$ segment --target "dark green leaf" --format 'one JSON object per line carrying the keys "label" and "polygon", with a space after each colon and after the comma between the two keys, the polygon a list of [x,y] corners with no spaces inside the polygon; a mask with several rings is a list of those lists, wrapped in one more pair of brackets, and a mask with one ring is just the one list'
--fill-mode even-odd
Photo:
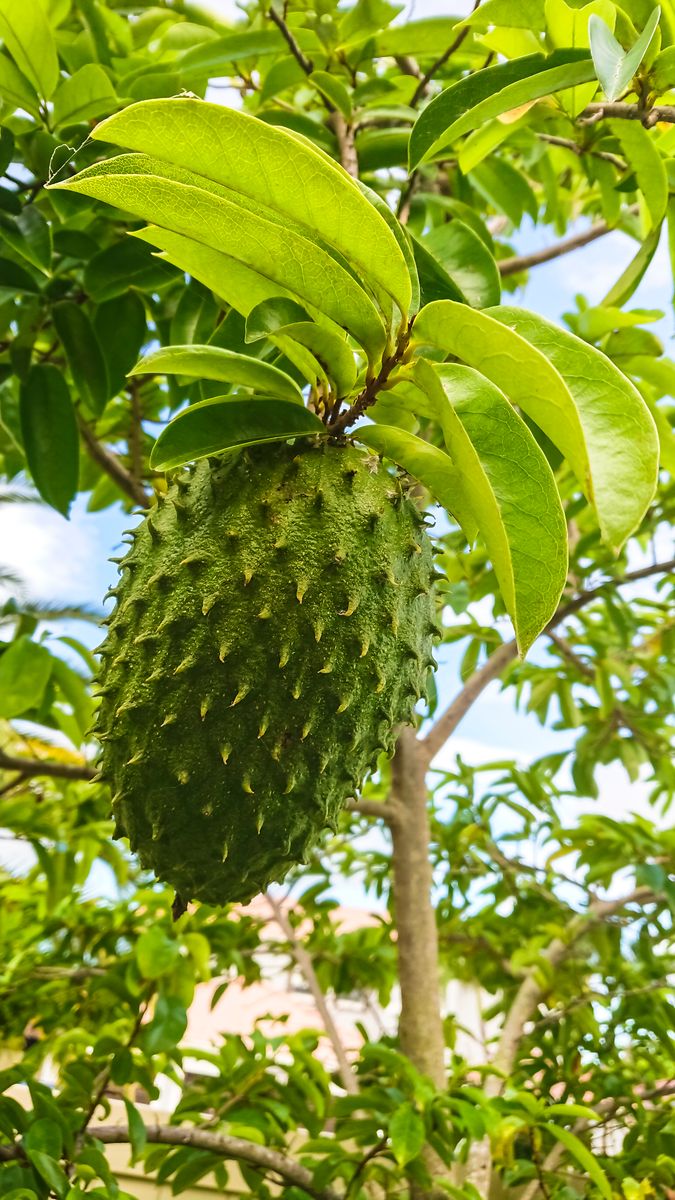
{"label": "dark green leaf", "polygon": [[61,82],[54,96],[54,124],[56,128],[89,120],[110,112],[116,103],[115,92],[108,76],[103,68],[95,63],[87,63],[69,77]]}
{"label": "dark green leaf", "polygon": [[[102,351],[92,324],[82,306],[70,301],[61,301],[53,307],[54,324],[63,346],[73,382],[81,400],[94,416],[100,416],[108,399],[108,379]],[[112,329],[108,336],[114,336]]]}
{"label": "dark green leaf", "polygon": [[105,301],[97,306],[93,321],[95,331],[104,359],[107,373],[109,397],[117,395],[125,385],[126,376],[136,362],[147,336],[146,314],[143,301],[137,292],[130,291]]}
{"label": "dark green leaf", "polygon": [[279,399],[257,398],[242,400],[225,397],[207,400],[193,406],[178,415],[161,434],[154,446],[150,463],[157,470],[168,470],[199,458],[252,444],[290,439],[294,437],[322,434],[326,430],[318,418],[298,404]]}
{"label": "dark green leaf", "polygon": [[84,276],[84,286],[92,298],[100,303],[115,297],[126,294],[129,288],[136,286],[143,290],[152,291],[176,278],[176,273],[166,264],[154,257],[149,247],[135,239],[128,238],[108,247],[92,258],[86,266]]}
{"label": "dark green leaf", "polygon": [[27,1157],[37,1173],[47,1184],[60,1200],[65,1196],[70,1186],[68,1178],[59,1163],[45,1153],[37,1150],[27,1150]]}
{"label": "dark green leaf", "polygon": [[141,1158],[147,1142],[147,1131],[143,1120],[137,1108],[132,1102],[125,1098],[124,1102],[127,1115],[127,1119],[129,1138],[132,1154],[132,1163],[137,1162]]}
{"label": "dark green leaf", "polygon": [[20,408],[23,439],[28,465],[38,490],[45,501],[66,516],[77,491],[79,463],[78,456],[79,449],[77,424],[67,385],[61,372],[52,365],[36,365],[31,368],[21,390]]}
{"label": "dark green leaf", "polygon": [[51,673],[53,660],[46,648],[33,641],[26,635],[22,635],[9,645],[0,656],[0,715],[4,718],[13,718],[40,706]]}

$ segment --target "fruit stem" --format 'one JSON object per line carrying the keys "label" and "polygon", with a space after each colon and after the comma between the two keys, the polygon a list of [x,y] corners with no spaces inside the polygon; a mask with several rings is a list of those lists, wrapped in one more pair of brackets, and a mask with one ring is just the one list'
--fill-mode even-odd
{"label": "fruit stem", "polygon": [[404,359],[410,339],[412,330],[412,319],[398,338],[396,348],[393,354],[383,358],[378,374],[370,378],[351,406],[340,414],[333,414],[327,424],[332,435],[339,436],[362,415],[369,407],[373,405],[379,393],[386,385],[392,372]]}

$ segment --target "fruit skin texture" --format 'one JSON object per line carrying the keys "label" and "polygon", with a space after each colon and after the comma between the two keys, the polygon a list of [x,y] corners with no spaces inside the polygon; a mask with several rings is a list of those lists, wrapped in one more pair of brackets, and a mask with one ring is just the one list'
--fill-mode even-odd
{"label": "fruit skin texture", "polygon": [[357,792],[382,751],[392,752],[395,726],[411,719],[415,702],[423,693],[435,634],[432,549],[421,515],[407,494],[406,485],[364,449],[326,441],[316,445],[269,445],[199,465],[181,476],[133,533],[102,653],[98,734],[102,744],[101,773],[113,786],[117,836],[128,836],[143,865],[174,886],[182,903],[194,898],[213,904],[247,900],[308,856],[324,826],[333,826],[346,799]]}

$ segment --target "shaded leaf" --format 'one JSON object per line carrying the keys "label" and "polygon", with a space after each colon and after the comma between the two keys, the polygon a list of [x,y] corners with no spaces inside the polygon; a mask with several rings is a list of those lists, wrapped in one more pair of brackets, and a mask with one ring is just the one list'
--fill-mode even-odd
{"label": "shaded leaf", "polygon": [[56,330],[61,340],[73,381],[81,400],[94,416],[99,416],[103,411],[109,394],[107,373],[103,354],[91,321],[82,306],[72,301],[61,301],[54,306],[52,314]]}
{"label": "shaded leaf", "polygon": [[54,97],[54,126],[59,127],[92,119],[110,111],[116,102],[115,92],[108,76],[102,67],[96,63],[87,63],[59,84]]}
{"label": "shaded leaf", "polygon": [[4,718],[13,718],[40,706],[51,672],[53,660],[46,648],[33,641],[26,635],[22,635],[9,645],[0,656],[0,715]]}
{"label": "shaded leaf", "polygon": [[130,371],[130,375],[155,374],[177,375],[228,382],[260,391],[302,405],[303,399],[300,389],[286,373],[273,366],[243,354],[208,345],[167,346],[151,353],[144,358]]}
{"label": "shaded leaf", "polygon": [[30,472],[41,495],[46,502],[66,516],[77,491],[79,466],[78,453],[78,430],[68,388],[61,372],[49,364],[32,366],[21,390],[20,405],[21,425],[25,450]]}

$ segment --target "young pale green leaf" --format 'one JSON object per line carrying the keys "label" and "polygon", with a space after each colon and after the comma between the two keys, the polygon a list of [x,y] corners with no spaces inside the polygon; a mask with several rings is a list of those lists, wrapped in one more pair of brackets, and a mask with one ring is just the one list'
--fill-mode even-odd
{"label": "young pale green leaf", "polygon": [[42,98],[50,99],[59,81],[59,66],[55,40],[41,0],[0,0],[0,36],[16,65]]}
{"label": "young pale green leaf", "polygon": [[420,359],[414,366],[414,378],[433,402],[449,453],[462,478],[464,491],[490,555],[507,611],[513,622],[520,651],[525,653],[556,610],[567,575],[567,529],[553,474],[537,442],[501,391],[476,371],[462,366],[443,364],[437,367]]}
{"label": "young pale green leaf", "polygon": [[467,497],[463,480],[447,453],[404,429],[379,423],[360,427],[355,435],[359,440],[396,463],[417,479],[430,491],[434,499],[445,508],[461,527],[470,543],[474,541],[478,531],[474,514]]}
{"label": "young pale green leaf", "polygon": [[109,78],[103,68],[96,63],[87,63],[59,84],[54,97],[54,126],[58,128],[96,118],[109,111],[116,103],[116,96]]}
{"label": "young pale green leaf", "polygon": [[623,120],[617,119],[608,122],[610,129],[619,142],[630,167],[635,175],[651,219],[652,228],[660,226],[666,214],[669,190],[667,174],[663,159],[652,137],[639,121]]}
{"label": "young pale green leaf", "polygon": [[403,1103],[393,1114],[389,1124],[389,1136],[394,1157],[400,1166],[404,1166],[419,1155],[425,1143],[425,1127],[423,1119],[410,1103]]}
{"label": "young pale green leaf", "polygon": [[[593,13],[605,21],[613,33],[616,17],[616,11],[612,0],[591,0],[580,8],[574,8],[563,0],[545,0],[545,26],[547,39],[553,48],[572,47],[590,48],[589,18]],[[591,84],[573,88],[559,94],[558,101],[568,115],[574,118],[579,115],[593,98],[598,85],[595,81]]]}
{"label": "young pale green leaf", "polygon": [[246,323],[246,342],[252,342],[268,336],[275,341],[281,336],[305,346],[320,364],[328,377],[334,381],[338,397],[346,396],[353,389],[357,376],[356,359],[344,336],[337,332],[312,322],[302,307],[287,299],[276,297],[257,305],[249,314]]}
{"label": "young pale green leaf", "polygon": [[593,13],[589,20],[589,34],[591,53],[598,78],[608,101],[614,101],[623,93],[630,83],[648,50],[659,24],[661,10],[658,5],[652,12],[640,36],[629,51],[625,51],[601,17]]}
{"label": "young pale green leaf", "polygon": [[453,17],[431,17],[413,21],[407,21],[403,24],[385,30],[377,34],[375,40],[375,56],[380,57],[395,57],[407,55],[413,56],[438,54],[439,47],[450,45],[461,27]]}
{"label": "young pale green leaf", "polygon": [[411,284],[403,255],[390,229],[373,206],[369,204],[349,175],[306,141],[237,110],[188,98],[149,101],[129,107],[99,125],[91,136],[133,150],[141,151],[192,171],[264,205],[302,225],[340,252],[366,280],[371,279],[393,298],[403,314],[408,314],[411,298]]}
{"label": "young pale green leaf", "polygon": [[[542,352],[566,382],[574,401],[583,432],[589,467],[589,497],[595,505],[603,536],[609,545],[617,550],[639,524],[653,496],[658,470],[658,442],[653,420],[638,390],[605,355],[579,338],[538,316],[519,308],[499,307],[490,314]],[[554,433],[544,430],[555,441]]]}
{"label": "young pale green leaf", "polygon": [[39,116],[39,100],[36,92],[11,59],[4,55],[0,55],[0,98],[8,104],[12,109],[21,108],[35,117]]}
{"label": "young pale green leaf", "polygon": [[152,451],[150,463],[155,470],[168,470],[201,458],[248,445],[285,440],[296,437],[325,434],[325,427],[315,415],[294,402],[270,398],[250,398],[245,400],[227,397],[216,397],[198,403],[179,413],[160,435]]}
{"label": "young pale green leaf", "polygon": [[484,0],[486,1],[462,22],[460,28],[464,26],[487,29],[492,25],[537,30],[545,28],[545,7],[544,0]]}
{"label": "young pale green leaf", "polygon": [[348,121],[352,117],[352,103],[350,94],[344,83],[336,76],[325,71],[313,71],[309,78],[309,82],[313,84],[317,89]]}
{"label": "young pale green leaf", "polygon": [[107,373],[102,351],[92,324],[82,306],[72,301],[60,301],[54,307],[52,312],[55,328],[61,340],[73,381],[81,400],[94,416],[100,416],[105,406],[109,393]]}
{"label": "young pale green leaf", "polygon": [[451,278],[472,307],[485,308],[499,303],[501,292],[500,276],[494,259],[476,233],[460,220],[454,220],[434,227],[423,237],[423,243]]}
{"label": "young pale green leaf", "polygon": [[543,1126],[555,1140],[564,1146],[595,1185],[602,1196],[607,1200],[612,1200],[613,1193],[611,1185],[597,1158],[572,1131],[557,1126],[552,1123],[545,1122]]}
{"label": "young pale green leaf", "polygon": [[579,415],[567,385],[548,358],[516,332],[491,315],[451,301],[442,301],[429,305],[421,311],[413,328],[413,344],[430,345],[441,348],[447,355],[451,354],[478,370],[494,383],[544,431],[566,456],[583,487],[588,485],[588,457]]}
{"label": "young pale green leaf", "polygon": [[439,94],[422,112],[410,134],[409,165],[411,170],[431,157],[440,148],[449,145],[462,135],[509,110],[569,87],[589,82],[594,78],[593,64],[584,50],[563,50],[547,56],[536,54],[493,66],[461,79]]}
{"label": "young pale green leaf", "polygon": [[132,376],[147,374],[177,375],[192,378],[201,378],[231,383],[263,392],[297,404],[303,405],[302,394],[296,383],[284,372],[273,366],[246,355],[213,346],[193,344],[181,346],[168,346],[152,352],[139,361],[128,374]]}
{"label": "young pale green leaf", "polygon": [[181,171],[146,156],[133,154],[121,156],[85,169],[72,179],[52,186],[90,195],[230,256],[274,282],[277,290],[285,287],[348,329],[374,361],[381,353],[387,339],[380,314],[366,292],[347,270],[328,253],[309,239],[247,207],[227,198],[225,189],[216,189],[223,194],[214,194],[213,185],[195,175],[189,184],[172,177]]}
{"label": "young pale green leaf", "polygon": [[21,390],[20,405],[21,425],[28,466],[40,494],[47,503],[66,516],[77,491],[79,468],[79,443],[76,419],[67,385],[61,372],[55,366],[39,364],[31,368]]}
{"label": "young pale green leaf", "polygon": [[7,719],[18,717],[40,705],[51,673],[53,660],[46,648],[33,641],[27,635],[20,635],[0,656],[0,717]]}
{"label": "young pale green leaf", "polygon": [[636,290],[644,276],[657,250],[660,240],[661,226],[654,228],[641,243],[637,252],[615,283],[609,290],[601,302],[602,306],[613,306],[620,307],[628,301]]}

